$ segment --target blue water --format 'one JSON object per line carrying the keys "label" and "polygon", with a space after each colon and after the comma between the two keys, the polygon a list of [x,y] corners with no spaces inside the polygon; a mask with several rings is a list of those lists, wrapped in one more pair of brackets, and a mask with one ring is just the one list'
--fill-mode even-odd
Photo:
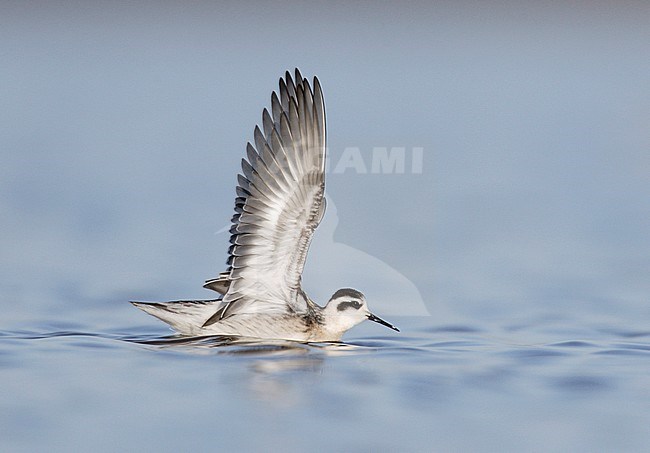
{"label": "blue water", "polygon": [[[384,332],[380,326],[367,323],[350,332],[343,343],[310,345],[288,342],[253,343],[215,337],[178,338],[152,320],[134,327],[98,331],[73,323],[0,332],[0,436],[4,451],[77,450],[112,451],[126,449],[205,451],[267,451],[271,449],[287,451],[644,451],[650,443],[649,418],[650,392],[650,329],[619,329],[560,318],[488,326],[472,324],[440,325],[431,318],[396,317],[402,333]],[[115,310],[125,316],[140,317],[139,311]]]}

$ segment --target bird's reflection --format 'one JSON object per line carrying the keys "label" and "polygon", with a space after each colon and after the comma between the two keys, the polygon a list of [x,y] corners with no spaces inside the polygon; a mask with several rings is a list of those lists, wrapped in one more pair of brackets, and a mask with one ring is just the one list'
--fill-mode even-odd
{"label": "bird's reflection", "polygon": [[283,340],[262,340],[230,336],[204,336],[198,337],[176,336],[163,337],[133,338],[127,340],[155,349],[202,355],[218,354],[240,359],[244,367],[238,369],[235,381],[227,380],[237,388],[245,388],[243,395],[254,400],[284,407],[289,406],[293,407],[301,404],[311,396],[302,393],[303,385],[295,385],[297,381],[319,379],[326,369],[324,365],[330,356],[335,356],[368,352],[374,348],[341,342],[315,343],[305,343]]}
{"label": "bird's reflection", "polygon": [[366,347],[340,342],[305,343],[286,340],[262,340],[250,338],[233,336],[197,336],[193,337],[172,335],[167,337],[135,338],[127,339],[127,341],[149,346],[158,349],[167,349],[180,350],[191,353],[203,354],[207,353],[225,355],[258,357],[260,361],[253,362],[252,368],[257,372],[268,373],[274,373],[299,370],[319,372],[321,364],[327,356],[338,355],[366,349]]}

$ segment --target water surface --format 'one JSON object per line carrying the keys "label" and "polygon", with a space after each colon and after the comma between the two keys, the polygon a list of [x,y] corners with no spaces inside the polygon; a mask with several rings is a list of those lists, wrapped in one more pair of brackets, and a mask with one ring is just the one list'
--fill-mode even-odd
{"label": "water surface", "polygon": [[1,421],[3,445],[11,451],[90,449],[101,451],[139,448],[164,451],[229,449],[262,451],[271,448],[293,451],[341,449],[351,451],[388,450],[435,451],[558,450],[588,451],[596,449],[643,450],[650,440],[647,425],[650,396],[650,330],[612,329],[598,324],[577,326],[569,320],[541,320],[523,325],[438,325],[429,318],[397,318],[402,334],[385,332],[375,325],[363,325],[349,333],[344,343],[308,344],[281,341],[260,343],[215,337],[179,338],[154,323],[103,332],[75,328],[14,330],[0,332]]}

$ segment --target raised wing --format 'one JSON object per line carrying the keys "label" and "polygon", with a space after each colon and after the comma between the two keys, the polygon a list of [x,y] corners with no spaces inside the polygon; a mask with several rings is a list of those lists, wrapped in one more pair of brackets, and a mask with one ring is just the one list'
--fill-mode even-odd
{"label": "raised wing", "polygon": [[222,274],[216,279],[207,282],[206,286],[225,293],[222,307],[204,325],[209,325],[233,314],[265,312],[307,312],[311,303],[301,290],[301,276],[312,235],[325,211],[324,184],[326,129],[323,97],[318,78],[313,79],[313,92],[309,83],[296,68],[294,81],[288,71],[280,81],[279,96],[274,92],[271,98],[271,113],[265,108],[262,115],[262,130],[257,126],[254,131],[254,145],[247,144],[247,159],[242,160],[243,175],[239,175],[231,235],[227,275]]}

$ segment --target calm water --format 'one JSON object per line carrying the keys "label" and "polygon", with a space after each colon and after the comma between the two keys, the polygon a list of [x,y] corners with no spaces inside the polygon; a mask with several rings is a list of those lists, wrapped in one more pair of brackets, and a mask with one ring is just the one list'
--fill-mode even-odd
{"label": "calm water", "polygon": [[[470,324],[440,325],[431,318],[392,318],[403,330],[396,335],[368,322],[349,333],[345,343],[308,345],[286,342],[260,344],[233,342],[219,337],[176,338],[152,319],[140,319],[141,313],[115,307],[116,316],[135,317],[143,324],[127,328],[97,331],[82,324],[65,323],[0,332],[0,434],[4,451],[91,449],[97,451],[128,449],[204,451],[219,449],[263,451],[273,448],[288,451],[396,451],[598,450],[641,451],[649,446],[650,368],[650,329],[636,330],[559,318],[487,326]],[[106,310],[77,314],[77,318],[106,316]]]}

